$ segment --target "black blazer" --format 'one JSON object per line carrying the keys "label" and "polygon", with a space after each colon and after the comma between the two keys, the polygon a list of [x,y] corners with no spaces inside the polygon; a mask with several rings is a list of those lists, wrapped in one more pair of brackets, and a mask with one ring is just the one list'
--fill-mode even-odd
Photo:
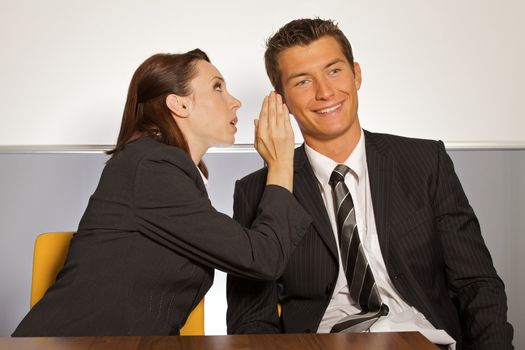
{"label": "black blazer", "polygon": [[[365,132],[366,152],[372,198],[380,246],[389,276],[402,298],[423,313],[436,328],[444,329],[457,340],[459,350],[463,340],[466,345],[475,345],[476,349],[511,349],[513,330],[506,318],[507,305],[504,285],[496,273],[489,253],[481,236],[478,222],[470,206],[442,142],[406,138],[390,135]],[[227,318],[228,333],[292,333],[315,332],[329,303],[338,275],[338,258],[335,240],[315,176],[304,151],[304,147],[299,147],[295,154],[294,194],[313,219],[313,224],[291,257],[282,277],[275,282],[248,280],[229,276],[227,286],[228,307]],[[257,206],[262,197],[266,172],[262,169],[237,182],[234,199],[234,216],[243,226],[249,226],[254,218]],[[283,306],[282,319],[278,319],[276,306],[278,302]]]}
{"label": "black blazer", "polygon": [[56,282],[19,325],[13,336],[159,335],[178,334],[190,311],[198,304],[212,284],[214,268],[238,275],[267,279],[274,279],[281,275],[286,261],[311,221],[290,192],[278,186],[267,186],[251,230],[245,229],[229,217],[216,211],[211,205],[200,174],[189,156],[180,149],[162,144],[147,137],[132,143],[108,162],[79,226],[78,233],[73,236],[65,265],[59,274]]}

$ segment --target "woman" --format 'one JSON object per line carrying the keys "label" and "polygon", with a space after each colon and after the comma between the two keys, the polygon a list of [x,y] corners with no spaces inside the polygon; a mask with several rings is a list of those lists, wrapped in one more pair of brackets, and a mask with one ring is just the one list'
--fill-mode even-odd
{"label": "woman", "polygon": [[77,232],[72,239],[66,262],[55,283],[15,330],[12,336],[157,335],[178,334],[188,315],[212,285],[214,268],[242,276],[275,280],[280,275],[293,249],[311,221],[290,193],[292,186],[293,136],[286,107],[274,92],[265,98],[256,128],[256,148],[268,165],[267,187],[261,201],[257,219],[251,230],[245,229],[227,216],[218,212],[211,206],[204,184],[208,173],[201,159],[209,147],[233,144],[236,130],[236,112],[241,103],[227,92],[224,80],[203,51],[197,49],[184,54],[157,54],[145,61],[136,71],[130,84],[118,141],[102,174],[99,185],[90,200]]}

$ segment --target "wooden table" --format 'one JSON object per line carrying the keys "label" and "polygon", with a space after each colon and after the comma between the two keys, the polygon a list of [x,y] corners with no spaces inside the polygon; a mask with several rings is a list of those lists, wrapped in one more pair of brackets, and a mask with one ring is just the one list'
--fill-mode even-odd
{"label": "wooden table", "polygon": [[270,350],[274,349],[291,350],[311,350],[315,349],[324,350],[406,350],[410,349],[425,350],[433,350],[438,349],[418,332],[386,333],[304,334],[250,335],[216,336],[146,336],[114,337],[64,337],[18,338],[0,337],[0,350],[96,350],[103,349],[160,350],[165,349],[174,350],[184,349],[225,350],[229,349],[242,350]]}

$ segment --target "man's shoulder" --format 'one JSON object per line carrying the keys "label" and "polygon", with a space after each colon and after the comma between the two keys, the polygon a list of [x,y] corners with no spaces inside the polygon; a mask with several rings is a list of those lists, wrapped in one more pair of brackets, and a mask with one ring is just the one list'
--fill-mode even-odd
{"label": "man's shoulder", "polygon": [[428,139],[409,137],[392,134],[369,132],[371,131],[365,131],[365,139],[367,147],[377,148],[394,154],[401,153],[435,153],[443,144],[441,141]]}
{"label": "man's shoulder", "polygon": [[[252,172],[241,178],[236,182],[236,186],[247,187],[259,187],[266,184],[268,169],[265,165],[257,170]],[[301,169],[307,161],[307,158],[304,150],[304,146],[300,146],[295,149],[294,154],[294,173]]]}
{"label": "man's shoulder", "polygon": [[369,133],[366,137],[366,149],[368,166],[377,166],[377,162],[385,159],[389,160],[396,170],[395,171],[403,176],[398,176],[398,181],[404,181],[403,178],[412,181],[419,179],[423,180],[434,174],[438,171],[443,156],[446,152],[444,145],[441,141],[426,139],[406,137],[402,136],[389,134]]}
{"label": "man's shoulder", "polygon": [[237,181],[236,186],[246,187],[263,186],[265,185],[267,177],[267,167],[263,167],[246,175],[238,180]]}
{"label": "man's shoulder", "polygon": [[412,145],[425,145],[434,146],[441,141],[435,140],[422,138],[418,138],[398,135],[394,134],[382,133],[373,132],[365,130],[364,132],[367,140],[383,140],[383,141],[391,144]]}

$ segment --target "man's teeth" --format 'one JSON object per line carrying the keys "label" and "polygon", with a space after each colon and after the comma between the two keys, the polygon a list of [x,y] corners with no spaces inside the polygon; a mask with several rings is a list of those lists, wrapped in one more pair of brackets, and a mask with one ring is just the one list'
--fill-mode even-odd
{"label": "man's teeth", "polygon": [[333,111],[337,109],[338,107],[339,109],[340,104],[337,105],[329,108],[328,108],[320,110],[318,110],[318,113],[325,114]]}

